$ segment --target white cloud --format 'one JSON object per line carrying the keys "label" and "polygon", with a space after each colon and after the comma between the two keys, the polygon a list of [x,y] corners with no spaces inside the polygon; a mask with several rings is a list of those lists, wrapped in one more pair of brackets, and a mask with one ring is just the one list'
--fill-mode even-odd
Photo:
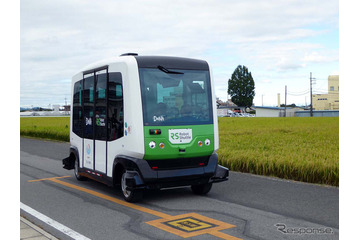
{"label": "white cloud", "polygon": [[300,68],[304,68],[305,66],[305,64],[299,63],[300,62],[296,59],[290,59],[286,57],[283,57],[275,64],[278,70],[279,71],[283,71],[296,70]]}
{"label": "white cloud", "polygon": [[338,61],[339,59],[338,55],[338,51],[328,51],[324,52],[314,51],[310,53],[306,53],[303,59],[304,62],[319,63],[330,62],[334,61]]}

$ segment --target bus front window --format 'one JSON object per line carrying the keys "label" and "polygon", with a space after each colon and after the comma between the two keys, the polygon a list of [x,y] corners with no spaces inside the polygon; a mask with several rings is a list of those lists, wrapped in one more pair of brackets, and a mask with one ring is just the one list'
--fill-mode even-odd
{"label": "bus front window", "polygon": [[212,103],[209,72],[202,70],[189,70],[179,69],[165,70],[160,68],[139,68],[141,86],[144,120],[144,126],[173,125],[213,124],[212,111]]}

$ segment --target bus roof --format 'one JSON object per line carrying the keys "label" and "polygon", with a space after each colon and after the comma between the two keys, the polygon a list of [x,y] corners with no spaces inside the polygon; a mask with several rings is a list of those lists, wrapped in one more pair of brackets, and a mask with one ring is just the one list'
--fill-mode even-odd
{"label": "bus roof", "polygon": [[155,68],[159,66],[162,66],[169,69],[179,69],[202,70],[208,70],[209,68],[207,61],[195,59],[179,57],[163,56],[147,56],[125,55],[121,55],[119,56],[110,58],[95,62],[83,68],[80,72],[85,72],[89,70],[99,68],[111,64],[121,62],[126,62],[130,60],[135,58],[137,62],[139,68]]}
{"label": "bus roof", "polygon": [[155,68],[159,66],[162,66],[166,68],[172,69],[179,69],[200,70],[206,70],[210,69],[206,61],[188,58],[177,57],[161,56],[135,56],[139,68]]}

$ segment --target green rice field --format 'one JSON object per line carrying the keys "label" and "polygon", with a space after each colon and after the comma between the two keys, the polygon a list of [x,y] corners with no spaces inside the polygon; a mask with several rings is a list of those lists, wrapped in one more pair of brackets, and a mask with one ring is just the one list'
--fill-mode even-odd
{"label": "green rice field", "polygon": [[[313,183],[326,184],[335,186],[339,186],[339,118],[322,118],[219,118],[219,127],[220,149],[218,150],[219,158],[219,164],[226,166],[231,170],[269,176],[275,176],[281,178]],[[63,141],[69,141],[69,117],[29,117],[25,118],[20,118],[20,135],[32,137],[58,140]]]}
{"label": "green rice field", "polygon": [[56,140],[69,142],[70,121],[70,117],[20,117],[20,135],[25,136],[39,138]]}
{"label": "green rice field", "polygon": [[325,184],[339,186],[339,118],[320,118],[219,118],[219,127],[220,149],[218,150],[219,158],[219,163],[227,167],[232,170],[262,175],[272,176],[306,182]]}

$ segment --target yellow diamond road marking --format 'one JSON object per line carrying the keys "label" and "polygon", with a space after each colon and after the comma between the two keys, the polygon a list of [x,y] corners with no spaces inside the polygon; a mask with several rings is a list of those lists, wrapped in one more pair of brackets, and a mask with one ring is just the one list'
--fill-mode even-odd
{"label": "yellow diamond road marking", "polygon": [[[178,215],[146,222],[148,224],[163,230],[185,238],[192,237],[204,234],[211,234],[215,236],[216,232],[227,229],[237,227],[234,225],[230,224],[210,218],[204,216],[196,213],[190,213],[186,214]],[[241,239],[239,238],[235,238],[232,236],[225,234],[220,238],[227,239]]]}
{"label": "yellow diamond road marking", "polygon": [[188,232],[201,230],[201,229],[213,227],[215,225],[208,224],[210,223],[203,222],[197,219],[191,218],[184,218],[186,219],[182,219],[173,221],[165,222],[165,224],[172,226],[178,229],[187,231]]}

